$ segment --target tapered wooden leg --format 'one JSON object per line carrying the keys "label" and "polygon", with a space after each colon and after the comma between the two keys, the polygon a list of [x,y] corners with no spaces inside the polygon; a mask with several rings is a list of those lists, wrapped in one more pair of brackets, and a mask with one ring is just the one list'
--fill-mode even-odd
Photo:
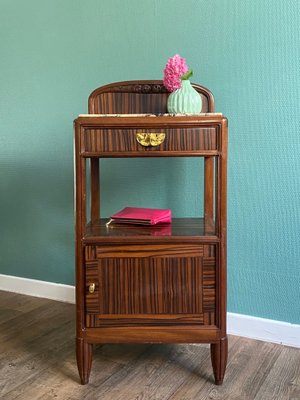
{"label": "tapered wooden leg", "polygon": [[228,342],[227,335],[226,337],[221,339],[218,343],[214,344],[211,344],[211,356],[212,364],[215,380],[215,384],[220,386],[223,382],[226,367],[227,363],[228,349]]}
{"label": "tapered wooden leg", "polygon": [[76,352],[78,369],[80,377],[81,383],[83,385],[88,383],[92,364],[92,355],[93,345],[86,342],[82,339],[77,337],[76,342]]}

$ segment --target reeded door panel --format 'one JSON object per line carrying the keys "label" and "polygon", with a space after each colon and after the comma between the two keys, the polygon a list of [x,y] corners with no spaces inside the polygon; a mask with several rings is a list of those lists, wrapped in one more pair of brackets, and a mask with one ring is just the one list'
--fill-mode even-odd
{"label": "reeded door panel", "polygon": [[152,325],[181,324],[215,324],[216,292],[216,276],[215,245],[160,245],[159,249],[152,246],[128,246],[102,247],[86,246],[86,310],[87,314],[86,323],[88,327],[98,327],[112,325],[126,324],[130,325],[140,323]]}

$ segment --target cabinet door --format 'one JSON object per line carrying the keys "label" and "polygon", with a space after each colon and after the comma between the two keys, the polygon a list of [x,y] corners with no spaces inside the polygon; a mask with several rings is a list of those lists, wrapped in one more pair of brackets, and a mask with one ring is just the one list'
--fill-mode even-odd
{"label": "cabinet door", "polygon": [[151,325],[186,324],[215,325],[216,295],[216,270],[215,245],[160,245],[139,245],[131,246],[127,245],[111,246],[87,246],[85,252],[86,260],[85,264],[86,272],[86,327],[94,327],[142,324]]}

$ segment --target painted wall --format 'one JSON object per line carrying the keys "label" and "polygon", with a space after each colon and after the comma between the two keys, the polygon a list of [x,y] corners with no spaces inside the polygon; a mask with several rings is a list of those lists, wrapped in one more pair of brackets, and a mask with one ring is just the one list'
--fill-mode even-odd
{"label": "painted wall", "polygon": [[[160,79],[168,57],[178,53],[185,57],[195,73],[193,80],[210,88],[216,97],[216,109],[227,115],[230,123],[228,205],[229,228],[228,249],[229,311],[296,323],[300,323],[300,200],[300,159],[299,120],[300,76],[299,72],[300,46],[300,4],[298,0],[254,0],[250,1],[230,0],[62,0],[0,0],[0,101],[1,135],[0,158],[0,218],[1,224],[0,273],[69,284],[74,284],[73,225],[73,173],[72,122],[76,115],[87,111],[87,97],[94,88],[113,81],[135,79]],[[198,215],[202,203],[195,182],[200,164],[195,160],[173,160],[168,165],[166,160],[119,160],[113,168],[110,159],[103,163],[103,179],[105,191],[103,214],[107,215],[126,204],[170,206],[176,215]],[[138,182],[142,190],[137,194],[133,191]]]}

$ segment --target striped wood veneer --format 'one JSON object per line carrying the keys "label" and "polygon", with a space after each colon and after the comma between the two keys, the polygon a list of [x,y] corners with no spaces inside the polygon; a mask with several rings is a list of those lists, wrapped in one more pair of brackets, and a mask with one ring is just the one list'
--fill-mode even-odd
{"label": "striped wood veneer", "polygon": [[[215,245],[188,245],[179,248],[174,245],[161,245],[156,251],[150,246],[119,246],[105,248],[93,246],[86,246],[86,305],[87,317],[86,321],[88,327],[100,327],[105,325],[130,324],[138,321],[150,324],[179,324],[183,323],[215,325],[216,282]],[[89,293],[89,286],[92,282],[96,284],[94,293]]]}
{"label": "striped wood veneer", "polygon": [[181,151],[217,150],[217,133],[215,127],[205,128],[198,128],[187,128],[167,129],[166,137],[164,141],[161,145],[152,147],[144,147],[137,142],[136,137],[136,133],[165,133],[166,129],[158,128],[160,129],[84,129],[84,151],[89,153],[114,152],[140,152],[155,151],[159,150],[164,151]]}

